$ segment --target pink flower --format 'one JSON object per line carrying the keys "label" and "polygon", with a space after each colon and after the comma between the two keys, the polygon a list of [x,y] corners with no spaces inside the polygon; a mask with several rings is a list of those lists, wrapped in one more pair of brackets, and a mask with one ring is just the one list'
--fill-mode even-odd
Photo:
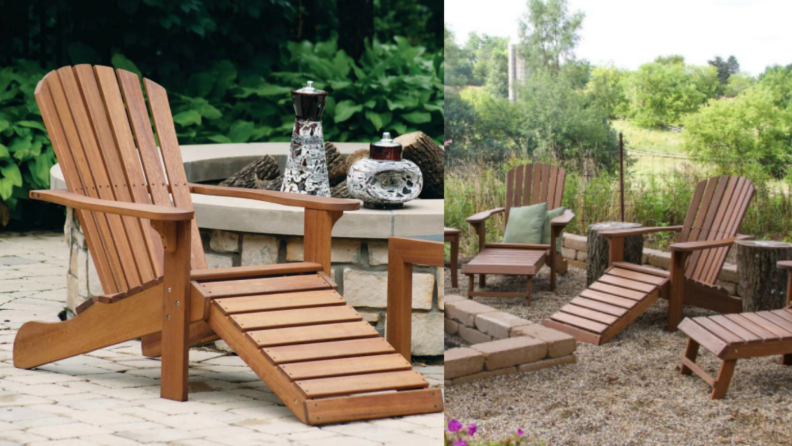
{"label": "pink flower", "polygon": [[468,446],[468,444],[465,440],[461,439],[457,439],[453,444],[453,446]]}
{"label": "pink flower", "polygon": [[524,435],[524,431],[522,429],[518,429],[517,431],[517,435],[518,437],[522,437]]}
{"label": "pink flower", "polygon": [[470,424],[468,427],[468,434],[469,436],[473,436],[477,431],[477,426],[474,424]]}
{"label": "pink flower", "polygon": [[453,433],[457,432],[461,430],[463,426],[458,420],[452,419],[448,424],[448,430]]}

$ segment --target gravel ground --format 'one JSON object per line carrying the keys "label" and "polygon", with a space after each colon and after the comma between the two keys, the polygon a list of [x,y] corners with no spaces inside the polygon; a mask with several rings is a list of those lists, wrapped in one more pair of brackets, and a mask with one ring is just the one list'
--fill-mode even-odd
{"label": "gravel ground", "polygon": [[[579,342],[577,353],[578,363],[535,372],[499,377],[447,388],[445,395],[447,417],[477,423],[485,438],[497,438],[521,427],[534,438],[544,440],[551,445],[792,445],[792,369],[780,365],[778,357],[739,360],[726,400],[709,401],[710,388],[698,376],[683,376],[677,371],[687,338],[681,333],[664,332],[667,304],[663,299],[614,339],[600,347]],[[585,271],[571,267],[567,275],[559,278],[557,293],[548,292],[549,275],[546,269],[535,279],[533,305],[525,307],[522,299],[496,298],[476,298],[480,302],[536,322],[550,315],[585,288]],[[524,286],[523,278],[487,276],[488,290],[522,290]],[[467,295],[467,277],[460,274],[460,288],[451,288],[450,275],[446,270],[445,293]],[[720,362],[702,349],[703,366],[712,374]],[[707,315],[707,311],[686,307],[685,316]]]}

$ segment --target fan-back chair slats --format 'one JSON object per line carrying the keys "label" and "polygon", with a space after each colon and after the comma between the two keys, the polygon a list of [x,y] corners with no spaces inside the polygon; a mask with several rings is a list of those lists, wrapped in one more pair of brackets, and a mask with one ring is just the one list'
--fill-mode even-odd
{"label": "fan-back chair slats", "polygon": [[511,207],[519,207],[546,202],[550,210],[560,207],[563,197],[565,170],[556,166],[540,164],[528,165],[518,166],[508,171],[507,175],[506,210],[506,216],[507,222]]}
{"label": "fan-back chair slats", "polygon": [[[115,73],[111,67],[65,67],[47,76],[40,85],[39,104],[47,126],[53,130],[53,144],[70,191],[100,199],[171,206],[187,209],[193,208],[165,89],[149,80],[145,80],[161,150],[157,145],[138,76],[122,69]],[[147,220],[106,214],[78,211],[103,288],[108,293],[123,292],[156,279],[163,273],[163,249],[160,237]],[[193,269],[205,269],[206,265],[197,225],[194,219],[191,223],[191,264]]]}

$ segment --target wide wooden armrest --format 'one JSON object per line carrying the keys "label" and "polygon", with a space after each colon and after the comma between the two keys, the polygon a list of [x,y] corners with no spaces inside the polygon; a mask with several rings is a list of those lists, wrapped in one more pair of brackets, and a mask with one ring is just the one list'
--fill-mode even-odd
{"label": "wide wooden armrest", "polygon": [[550,249],[551,245],[549,244],[533,244],[511,243],[486,243],[485,246],[487,248],[512,249],[535,250],[545,250]]}
{"label": "wide wooden armrest", "polygon": [[651,233],[672,231],[674,232],[678,232],[682,230],[684,226],[678,226],[654,227],[645,227],[629,229],[614,230],[602,231],[598,233],[599,236],[603,236],[609,238],[621,238],[630,236],[647,234]]}
{"label": "wide wooden armrest", "polygon": [[29,195],[31,199],[46,201],[77,209],[132,217],[143,218],[155,221],[188,221],[194,219],[194,210],[165,206],[116,201],[93,198],[62,190],[32,190]]}
{"label": "wide wooden armrest", "polygon": [[470,217],[466,221],[473,225],[478,224],[484,222],[493,215],[504,212],[506,210],[503,208],[497,208],[485,211],[476,214]]}
{"label": "wide wooden armrest", "polygon": [[753,235],[737,234],[736,238],[741,241],[748,240],[754,240],[755,238],[755,236]]}
{"label": "wide wooden armrest", "polygon": [[669,249],[673,252],[692,252],[701,250],[732,246],[731,245],[737,240],[736,236],[731,238],[716,240],[699,241],[678,243],[671,244]]}
{"label": "wide wooden armrest", "polygon": [[780,269],[788,270],[792,270],[792,261],[786,260],[788,261],[781,261],[777,262],[777,267]]}
{"label": "wide wooden armrest", "polygon": [[316,210],[331,211],[352,211],[360,209],[360,202],[355,200],[321,197],[301,194],[264,190],[193,184],[189,184],[190,193],[206,195],[250,199],[269,202],[278,204]]}
{"label": "wide wooden armrest", "polygon": [[573,212],[567,209],[563,214],[551,220],[551,227],[564,227],[568,225],[575,216]]}

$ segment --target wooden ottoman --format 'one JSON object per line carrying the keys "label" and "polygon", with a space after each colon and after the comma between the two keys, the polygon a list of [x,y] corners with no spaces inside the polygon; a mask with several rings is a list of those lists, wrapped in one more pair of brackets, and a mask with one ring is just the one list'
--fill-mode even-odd
{"label": "wooden ottoman", "polygon": [[[530,305],[532,286],[532,279],[545,264],[548,250],[531,250],[495,247],[485,247],[473,260],[462,266],[462,273],[468,275],[469,279],[468,297],[525,297],[525,305]],[[485,274],[514,275],[520,275],[527,276],[527,290],[523,292],[502,292],[474,291],[474,274],[480,274],[480,286],[485,287]]]}

